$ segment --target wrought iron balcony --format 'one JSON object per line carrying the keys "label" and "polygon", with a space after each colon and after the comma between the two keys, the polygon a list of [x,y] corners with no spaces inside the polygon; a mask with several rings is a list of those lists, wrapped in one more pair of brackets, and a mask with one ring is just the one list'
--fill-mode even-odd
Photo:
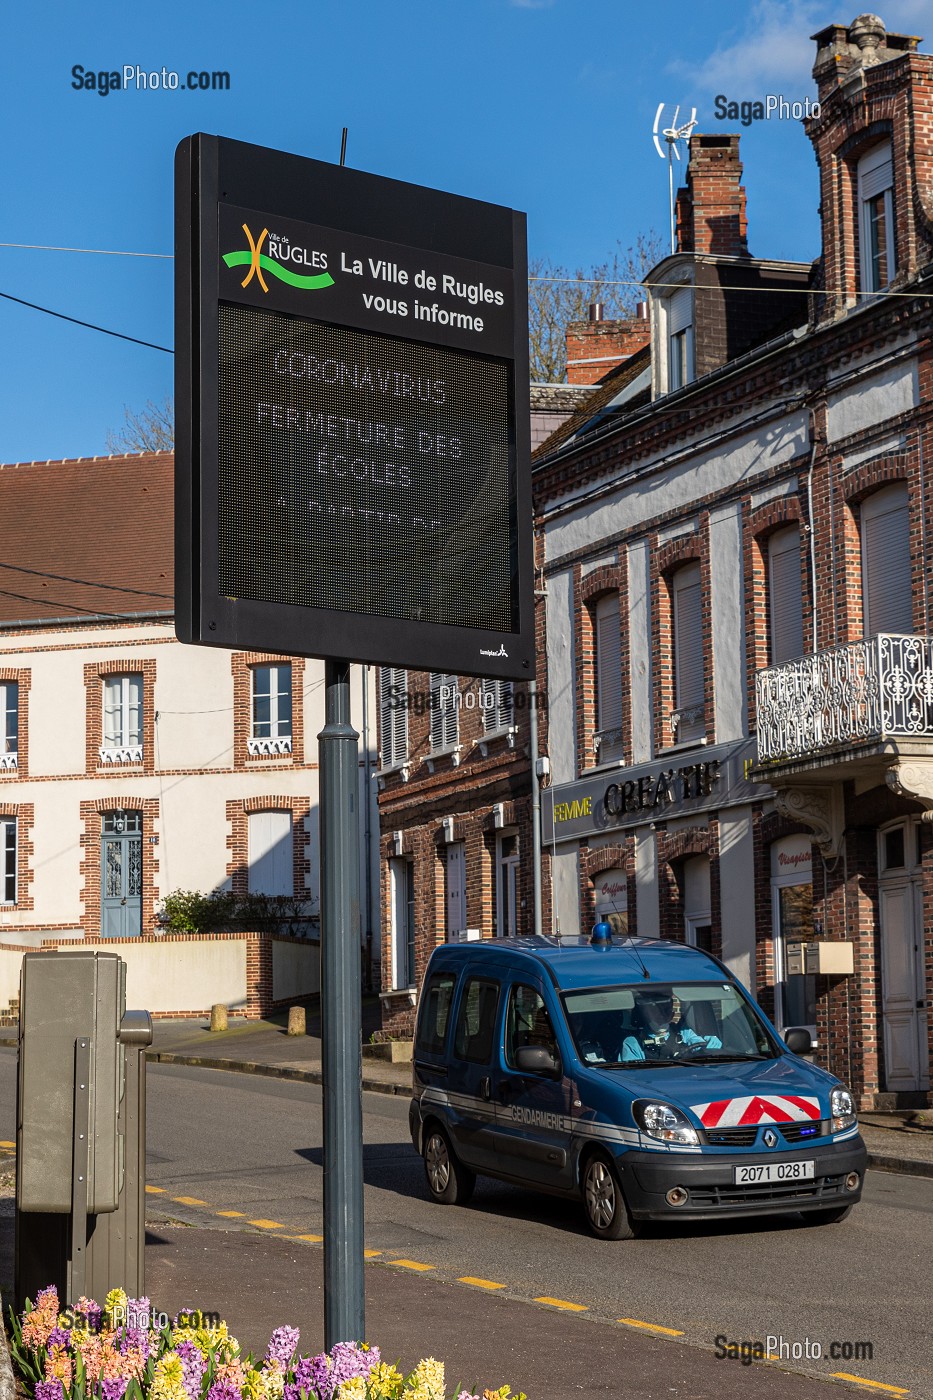
{"label": "wrought iron balcony", "polygon": [[758,763],[790,761],[868,743],[900,738],[933,740],[933,639],[925,636],[882,634],[832,648],[759,671],[756,675]]}

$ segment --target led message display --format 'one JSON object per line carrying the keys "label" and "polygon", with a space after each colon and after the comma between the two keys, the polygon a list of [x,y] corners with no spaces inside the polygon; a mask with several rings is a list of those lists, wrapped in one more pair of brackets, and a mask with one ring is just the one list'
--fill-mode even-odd
{"label": "led message display", "polygon": [[533,652],[526,281],[523,216],[502,208],[218,138],[199,136],[183,141],[177,156],[177,263],[176,630],[181,640],[492,676],[529,677]]}

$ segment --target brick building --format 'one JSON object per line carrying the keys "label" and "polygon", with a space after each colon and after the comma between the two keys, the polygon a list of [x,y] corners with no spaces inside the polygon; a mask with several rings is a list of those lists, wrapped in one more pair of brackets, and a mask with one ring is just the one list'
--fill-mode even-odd
{"label": "brick building", "polygon": [[815,35],[818,114],[804,123],[819,170],[823,249],[814,264],[765,262],[750,256],[737,136],[693,135],[686,183],[677,200],[678,249],[647,277],[651,325],[650,359],[613,399],[605,388],[536,454],[535,507],[546,604],[550,787],[542,803],[556,926],[564,933],[587,929],[599,912],[638,935],[675,937],[714,950],[753,990],[781,1027],[810,1026],[820,1061],[851,1083],[863,1105],[929,1101],[933,978],[933,649],[928,544],[933,528],[933,431],[933,59],[870,15]]}
{"label": "brick building", "polygon": [[[302,658],[180,646],[173,631],[173,458],[163,453],[0,466],[0,508],[4,541],[0,572],[0,1010],[15,994],[23,948],[93,942],[121,948],[139,1004],[165,1012],[198,1013],[221,1000],[253,1015],[316,985],[317,926],[313,921],[318,895],[317,733],[323,726],[323,664]],[[222,934],[203,939],[163,934],[156,917],[163,898],[176,890],[283,895],[294,901],[296,937],[267,940]],[[375,834],[374,733],[369,758],[361,758],[361,811]],[[377,898],[367,913],[364,852],[364,957],[379,958]],[[361,715],[360,672],[355,670],[354,718]],[[379,876],[373,840],[370,888]]]}

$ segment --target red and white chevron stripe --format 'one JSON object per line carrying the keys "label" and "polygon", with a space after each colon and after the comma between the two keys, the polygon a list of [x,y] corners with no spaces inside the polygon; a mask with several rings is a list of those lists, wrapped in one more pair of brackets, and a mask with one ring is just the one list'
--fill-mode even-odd
{"label": "red and white chevron stripe", "polygon": [[763,1122],[781,1123],[820,1119],[819,1100],[814,1097],[794,1095],[770,1095],[741,1097],[690,1106],[706,1128],[756,1125]]}

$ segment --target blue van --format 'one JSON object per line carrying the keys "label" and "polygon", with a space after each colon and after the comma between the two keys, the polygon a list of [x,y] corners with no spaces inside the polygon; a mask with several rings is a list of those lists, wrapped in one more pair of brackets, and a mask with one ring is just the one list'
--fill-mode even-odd
{"label": "blue van", "polygon": [[431,956],[422,990],[414,1050],[410,1128],[434,1200],[448,1205],[467,1201],[480,1174],[582,1201],[590,1228],[600,1239],[632,1238],[640,1222],[738,1217],[802,1211],[811,1224],[828,1224],[843,1220],[860,1197],[867,1161],[851,1094],[833,1075],[799,1057],[811,1048],[808,1031],[789,1031],[786,1044],[745,990],[718,959],[698,949],[668,941],[633,938],[613,942],[607,926],[597,925],[593,940],[532,938],[442,945]]}

